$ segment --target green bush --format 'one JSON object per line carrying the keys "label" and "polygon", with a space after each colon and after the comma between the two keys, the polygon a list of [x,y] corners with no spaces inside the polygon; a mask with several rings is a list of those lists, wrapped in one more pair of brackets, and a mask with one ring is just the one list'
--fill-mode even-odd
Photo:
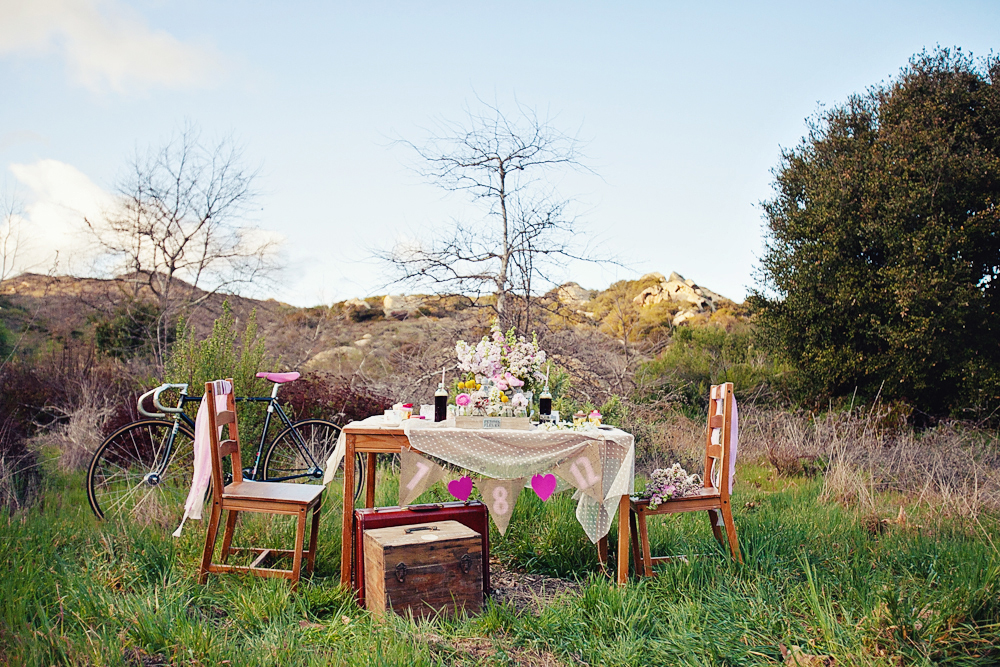
{"label": "green bush", "polygon": [[641,366],[637,372],[637,384],[643,399],[668,398],[692,408],[702,409],[708,400],[709,386],[733,381],[737,395],[757,400],[787,397],[787,389],[790,378],[787,368],[755,346],[753,332],[749,327],[737,327],[732,331],[713,325],[698,327],[678,327],[669,346],[658,358]]}
{"label": "green bush", "polygon": [[178,326],[178,340],[168,353],[165,363],[165,381],[173,383],[188,383],[190,396],[203,395],[205,382],[232,377],[236,391],[242,395],[265,395],[271,389],[267,381],[255,377],[257,372],[270,369],[277,362],[268,356],[263,339],[259,335],[255,309],[251,314],[241,332],[227,300],[223,305],[223,314],[214,322],[212,332],[206,339],[198,341],[193,326],[182,320]]}
{"label": "green bush", "polygon": [[[188,383],[190,396],[203,396],[205,382],[220,379],[233,378],[236,395],[261,396],[270,394],[270,383],[263,379],[256,378],[256,373],[263,370],[273,370],[277,361],[267,355],[263,338],[259,334],[254,310],[241,330],[227,300],[223,305],[223,314],[214,322],[211,334],[203,340],[198,341],[194,327],[182,320],[178,326],[178,340],[169,350],[165,363],[165,381],[172,383]],[[241,437],[245,447],[259,440],[264,420],[264,412],[242,404],[238,411]]]}
{"label": "green bush", "polygon": [[[133,302],[119,307],[111,316],[98,323],[95,329],[95,343],[98,351],[110,357],[123,360],[148,355],[153,351],[157,333],[157,327],[160,316],[159,309],[153,303]],[[168,335],[168,344],[173,339]],[[173,335],[173,330],[167,333]]]}

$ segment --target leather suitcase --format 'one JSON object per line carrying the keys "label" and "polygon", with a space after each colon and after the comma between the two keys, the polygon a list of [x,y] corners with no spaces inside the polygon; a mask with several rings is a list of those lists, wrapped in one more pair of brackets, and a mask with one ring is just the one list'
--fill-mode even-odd
{"label": "leather suitcase", "polygon": [[356,509],[354,514],[353,567],[352,577],[358,601],[364,607],[365,603],[364,531],[368,529],[402,526],[449,520],[461,523],[482,536],[482,567],[484,596],[490,592],[489,563],[489,531],[487,506],[479,501],[457,501],[401,507],[365,508]]}

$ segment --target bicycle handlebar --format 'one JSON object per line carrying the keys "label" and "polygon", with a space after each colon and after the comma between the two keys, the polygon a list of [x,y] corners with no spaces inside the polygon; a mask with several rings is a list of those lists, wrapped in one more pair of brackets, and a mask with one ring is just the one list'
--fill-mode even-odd
{"label": "bicycle handlebar", "polygon": [[[188,384],[177,384],[165,383],[156,388],[145,393],[139,397],[137,406],[139,413],[145,416],[154,418],[165,417],[167,413],[179,413],[183,412],[183,407],[170,407],[162,405],[159,401],[159,397],[162,392],[171,389],[179,389],[182,396],[187,394]],[[155,407],[162,412],[156,413],[150,413],[143,409],[143,401],[152,394],[152,401]]]}

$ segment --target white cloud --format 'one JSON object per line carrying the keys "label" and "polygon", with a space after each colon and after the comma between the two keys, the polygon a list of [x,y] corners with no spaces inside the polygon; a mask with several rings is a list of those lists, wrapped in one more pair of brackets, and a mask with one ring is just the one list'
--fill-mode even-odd
{"label": "white cloud", "polygon": [[46,159],[30,164],[12,164],[9,171],[29,190],[23,210],[0,223],[0,239],[13,233],[19,238],[14,274],[26,271],[46,272],[55,267],[56,273],[80,275],[92,274],[95,249],[89,239],[83,218],[100,219],[105,211],[114,205],[115,199],[73,166],[54,160]]}
{"label": "white cloud", "polygon": [[151,29],[141,17],[115,0],[0,0],[0,55],[21,53],[42,54],[57,52],[64,57],[78,82],[95,91],[110,88],[118,92],[155,85],[178,87],[205,83],[220,66],[220,57],[210,48],[180,41],[165,31]]}

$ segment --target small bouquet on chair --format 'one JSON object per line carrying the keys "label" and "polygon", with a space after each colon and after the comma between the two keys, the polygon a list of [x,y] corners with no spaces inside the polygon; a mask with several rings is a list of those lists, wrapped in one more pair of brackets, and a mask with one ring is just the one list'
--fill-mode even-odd
{"label": "small bouquet on chair", "polygon": [[675,497],[682,497],[693,493],[703,486],[703,481],[700,475],[694,474],[689,475],[679,462],[667,469],[657,469],[652,472],[650,481],[647,483],[644,495],[650,498],[649,509],[654,510],[661,504]]}

